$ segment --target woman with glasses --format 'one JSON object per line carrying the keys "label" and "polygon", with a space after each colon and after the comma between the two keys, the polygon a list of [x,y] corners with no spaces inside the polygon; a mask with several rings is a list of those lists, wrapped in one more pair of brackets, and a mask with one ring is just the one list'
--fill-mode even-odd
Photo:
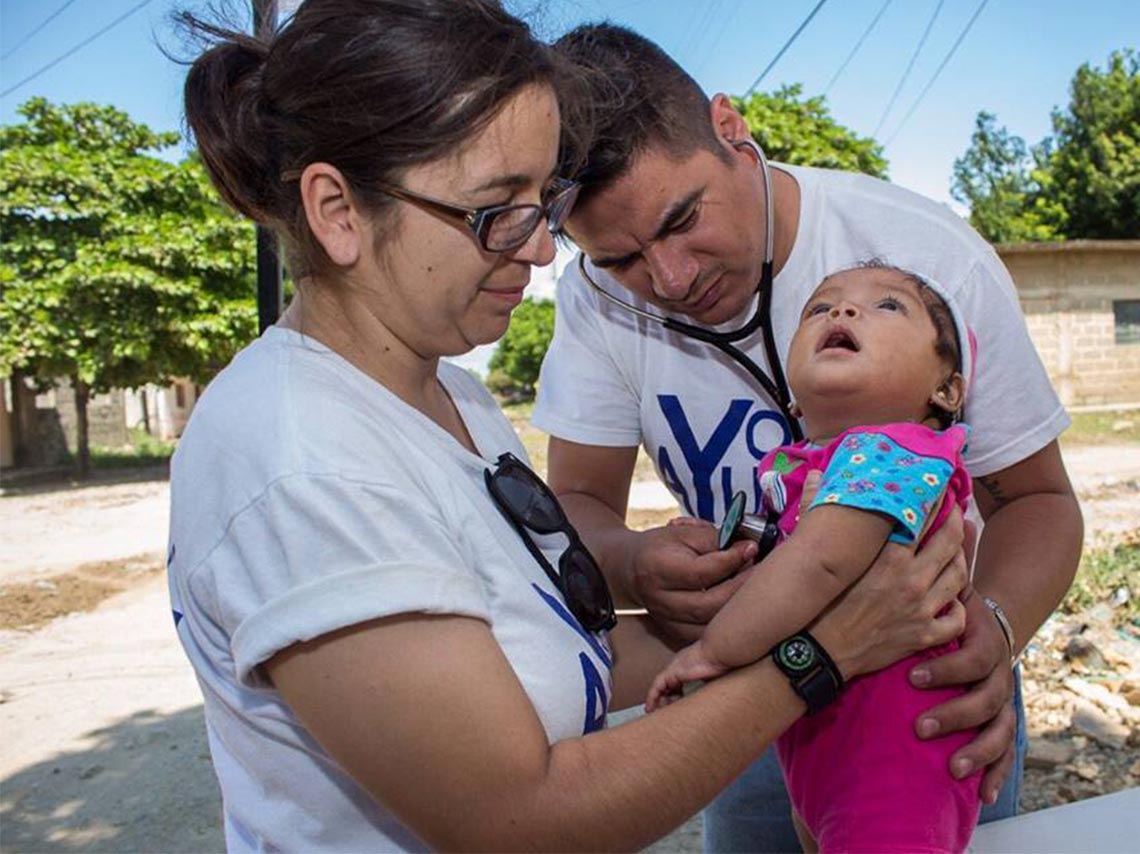
{"label": "woman with glasses", "polygon": [[[173,461],[169,578],[175,625],[202,687],[211,752],[223,793],[226,842],[231,850],[633,849],[663,835],[705,804],[800,715],[833,695],[843,681],[961,631],[961,608],[944,620],[931,619],[964,583],[964,567],[933,550],[919,580],[871,574],[781,657],[738,670],[654,716],[606,730],[606,711],[635,703],[672,652],[635,617],[616,624],[605,582],[556,502],[525,464],[525,450],[487,392],[466,372],[440,360],[501,337],[536,264],[547,264],[577,189],[556,176],[564,82],[552,54],[493,0],[307,0],[272,39],[258,40],[186,17],[186,24],[212,41],[186,78],[186,109],[204,164],[225,201],[280,236],[297,292],[283,317],[216,377],[198,404]],[[722,559],[736,563],[755,546],[738,543]]]}

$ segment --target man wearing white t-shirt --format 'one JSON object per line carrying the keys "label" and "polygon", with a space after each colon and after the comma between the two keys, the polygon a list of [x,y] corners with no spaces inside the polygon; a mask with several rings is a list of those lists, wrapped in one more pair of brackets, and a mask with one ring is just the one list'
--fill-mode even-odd
{"label": "man wearing white t-shirt", "polygon": [[[792,439],[790,419],[747,370],[719,350],[646,318],[648,312],[722,331],[738,329],[756,313],[770,215],[774,241],[770,320],[775,353],[784,359],[806,297],[827,274],[874,258],[934,280],[978,335],[979,357],[965,419],[973,428],[967,460],[985,527],[977,547],[974,586],[962,648],[911,673],[916,686],[972,685],[965,695],[928,712],[915,725],[920,738],[980,726],[980,735],[950,761],[956,777],[988,765],[981,793],[995,819],[1015,812],[1021,758],[1004,789],[998,790],[1014,759],[1011,656],[1020,650],[1064,595],[1078,563],[1082,532],[1081,516],[1058,451],[1057,438],[1069,423],[1029,339],[1010,277],[990,247],[951,211],[922,197],[862,175],[774,164],[768,200],[759,156],[747,145],[748,127],[723,94],[709,101],[687,75],[653,44],[620,27],[581,26],[558,42],[558,51],[592,72],[597,104],[589,156],[569,174],[584,186],[566,230],[591,261],[570,266],[558,285],[555,337],[543,366],[534,423],[551,434],[548,478],[626,605],[646,607],[664,632],[680,640],[693,640],[739,584],[743,550],[718,551],[712,526],[672,525],[635,534],[623,523],[638,446],[643,445],[685,515],[719,521],[734,491],[745,490],[751,510],[759,499],[753,470],[765,451]],[[786,850],[795,845],[777,766],[762,759],[705,814],[707,850]],[[780,373],[766,356],[762,328],[735,344],[771,377]],[[590,286],[583,275],[630,305],[619,307]]]}

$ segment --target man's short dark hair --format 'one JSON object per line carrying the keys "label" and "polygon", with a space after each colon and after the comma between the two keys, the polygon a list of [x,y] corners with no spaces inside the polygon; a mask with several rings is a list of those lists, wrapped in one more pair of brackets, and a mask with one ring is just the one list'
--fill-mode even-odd
{"label": "man's short dark hair", "polygon": [[578,27],[556,41],[555,50],[583,71],[583,98],[587,103],[588,131],[582,135],[586,151],[564,150],[560,170],[583,185],[582,196],[599,191],[627,172],[636,156],[650,147],[658,148],[675,157],[686,157],[702,148],[728,158],[711,125],[709,98],[686,72],[656,44],[628,29],[610,24],[589,24]]}

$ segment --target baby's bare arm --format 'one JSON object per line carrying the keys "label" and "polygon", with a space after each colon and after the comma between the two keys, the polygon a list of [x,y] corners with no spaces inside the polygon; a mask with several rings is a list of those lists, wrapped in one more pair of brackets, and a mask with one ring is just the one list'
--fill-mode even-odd
{"label": "baby's bare arm", "polygon": [[794,534],[771,553],[710,623],[702,639],[703,652],[717,667],[732,668],[743,666],[764,656],[777,642],[810,624],[830,603],[869,568],[885,543],[894,523],[885,515],[845,506],[824,504],[804,513]]}

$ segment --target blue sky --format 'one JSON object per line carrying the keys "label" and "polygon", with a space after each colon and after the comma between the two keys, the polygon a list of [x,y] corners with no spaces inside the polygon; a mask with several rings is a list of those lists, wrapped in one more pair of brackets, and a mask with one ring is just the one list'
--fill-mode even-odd
{"label": "blue sky", "polygon": [[[1102,66],[1112,49],[1136,46],[1140,32],[1140,4],[1133,0],[1088,0],[1079,4],[1057,0],[989,0],[952,59],[887,150],[892,181],[948,202],[951,164],[967,148],[976,113],[983,108],[997,113],[1000,122],[1033,143],[1049,132],[1050,109],[1067,102],[1067,86],[1076,67],[1086,61]],[[710,92],[743,93],[814,7],[818,0],[704,0],[507,0],[511,9],[526,14],[541,34],[551,38],[580,22],[607,18],[640,30],[672,54]],[[168,21],[171,8],[195,5],[192,0],[153,0],[76,53],[0,99],[0,122],[11,123],[19,103],[36,94],[60,103],[87,100],[113,104],[157,129],[180,128],[179,88],[184,71],[164,58],[157,45],[178,46]],[[940,11],[879,138],[888,139],[980,4],[976,0],[924,0],[892,0],[877,25],[827,96],[835,118],[862,134],[872,134],[937,6]],[[0,90],[8,90],[143,1],[135,0],[0,0]],[[800,81],[808,93],[821,93],[885,0],[828,0],[760,86],[765,89]],[[29,40],[28,34],[63,7],[62,11]]]}

